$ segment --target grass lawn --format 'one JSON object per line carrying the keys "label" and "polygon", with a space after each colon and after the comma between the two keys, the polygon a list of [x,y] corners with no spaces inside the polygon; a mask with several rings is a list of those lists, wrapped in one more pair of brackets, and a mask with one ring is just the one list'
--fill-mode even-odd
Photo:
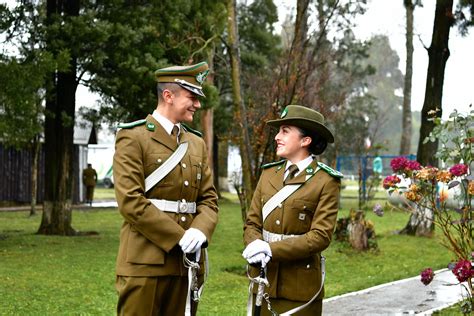
{"label": "grass lawn", "polygon": [[[98,235],[78,237],[35,236],[42,216],[28,217],[28,212],[0,212],[0,315],[114,315],[116,301],[114,268],[120,227],[122,220],[116,209],[73,211],[73,228],[83,231],[98,231]],[[397,212],[387,212],[382,218],[368,212],[366,216],[375,223],[379,250],[366,253],[355,252],[343,243],[335,242],[323,253],[327,259],[326,297],[362,289],[387,282],[417,275],[426,267],[431,267],[435,270],[445,267],[450,258],[448,251],[439,244],[437,238],[426,238],[394,235],[395,230],[403,228],[408,219],[408,214]],[[210,275],[205,287],[198,315],[245,315],[248,282],[244,274],[245,262],[241,255],[242,249],[242,224],[239,204],[234,196],[227,195],[220,202],[220,221],[210,246]],[[339,216],[345,216],[354,200],[343,203],[344,209]]]}

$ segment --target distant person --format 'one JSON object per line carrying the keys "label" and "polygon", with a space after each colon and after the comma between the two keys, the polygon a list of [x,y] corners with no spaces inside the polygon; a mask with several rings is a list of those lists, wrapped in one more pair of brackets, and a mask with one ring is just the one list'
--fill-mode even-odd
{"label": "distant person", "polygon": [[92,205],[93,198],[94,194],[94,190],[97,183],[98,176],[96,171],[93,167],[92,169],[92,164],[88,163],[87,168],[83,170],[83,183],[86,187],[86,202],[90,205]]}
{"label": "distant person", "polygon": [[[116,287],[118,294],[117,315],[195,315],[205,270],[203,266],[207,256],[203,249],[210,240],[218,220],[217,196],[208,162],[206,145],[199,132],[193,130],[181,122],[192,123],[195,112],[201,107],[200,98],[205,96],[201,87],[209,71],[206,61],[191,66],[175,66],[157,70],[155,74],[158,85],[158,103],[155,111],[144,119],[134,122],[120,125],[116,138],[113,166],[114,187],[119,210],[124,219],[120,234],[120,243],[116,267]],[[202,266],[195,274],[197,262]],[[188,283],[188,272],[191,277]]]}
{"label": "distant person", "polygon": [[[297,105],[287,105],[279,119],[267,121],[269,125],[280,129],[275,137],[276,145],[276,154],[284,160],[265,165],[256,188],[244,227],[244,243],[246,247],[242,254],[249,264],[260,264],[267,267],[266,273],[269,284],[264,290],[267,294],[273,310],[279,314],[292,310],[291,314],[300,315],[321,315],[322,309],[324,264],[321,252],[329,246],[336,222],[342,174],[317,160],[316,156],[324,152],[328,143],[334,143],[333,133],[325,126],[323,115],[312,109]],[[249,272],[252,277],[257,277],[260,270],[253,266]],[[261,306],[261,315],[271,315],[266,306]]]}

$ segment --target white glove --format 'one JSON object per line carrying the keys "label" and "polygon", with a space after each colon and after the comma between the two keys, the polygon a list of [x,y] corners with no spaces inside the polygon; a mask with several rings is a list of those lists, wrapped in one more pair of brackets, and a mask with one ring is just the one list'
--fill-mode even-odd
{"label": "white glove", "polygon": [[272,254],[269,243],[266,242],[260,239],[255,240],[249,244],[247,246],[243,252],[242,255],[245,259],[248,259],[259,253],[263,253],[269,256],[270,257],[272,257]]}
{"label": "white glove", "polygon": [[206,236],[199,230],[195,228],[188,228],[190,229],[186,230],[183,236],[179,242],[179,245],[184,253],[191,253],[195,252],[199,249],[200,249],[202,245],[206,240]]}
{"label": "white glove", "polygon": [[271,260],[271,257],[263,253],[259,253],[247,259],[248,263],[252,265],[253,264],[260,263],[262,267],[265,267],[267,263]]}

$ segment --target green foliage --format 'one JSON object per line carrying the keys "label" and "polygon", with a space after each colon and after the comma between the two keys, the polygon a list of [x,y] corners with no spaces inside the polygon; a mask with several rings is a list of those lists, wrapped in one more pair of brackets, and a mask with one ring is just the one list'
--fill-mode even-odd
{"label": "green foliage", "polygon": [[439,117],[434,117],[431,119],[435,122],[435,126],[429,137],[429,141],[433,141],[433,139],[439,139],[439,148],[435,156],[448,164],[469,163],[473,160],[474,126],[474,110],[471,109],[472,105],[468,106],[471,110],[467,114],[459,113],[456,109],[451,113],[448,120],[442,123]]}

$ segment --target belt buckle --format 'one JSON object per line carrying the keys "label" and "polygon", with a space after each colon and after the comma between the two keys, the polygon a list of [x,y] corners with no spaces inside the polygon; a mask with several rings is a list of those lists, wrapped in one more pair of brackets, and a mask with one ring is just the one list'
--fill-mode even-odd
{"label": "belt buckle", "polygon": [[183,200],[178,200],[178,212],[181,213],[186,213],[188,209],[188,205],[185,199],[181,199]]}

